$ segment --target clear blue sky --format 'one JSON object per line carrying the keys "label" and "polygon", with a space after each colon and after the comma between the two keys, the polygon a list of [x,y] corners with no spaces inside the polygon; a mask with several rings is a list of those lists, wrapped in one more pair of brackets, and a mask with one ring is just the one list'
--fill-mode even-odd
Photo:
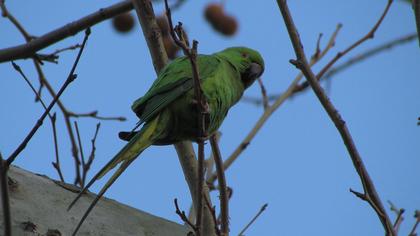
{"label": "clear blue sky", "polygon": [[[269,203],[268,209],[248,231],[246,235],[383,235],[382,225],[371,208],[349,192],[349,188],[362,191],[361,184],[337,131],[313,93],[307,91],[288,101],[273,115],[240,158],[227,172],[227,183],[235,190],[230,203],[231,233],[236,235],[264,203]],[[420,208],[420,144],[420,127],[416,126],[420,111],[419,88],[420,56],[418,43],[412,42],[391,50],[353,67],[334,77],[329,90],[330,97],[346,121],[368,170],[384,203],[389,200],[406,209],[406,218],[401,229],[402,235],[407,235],[414,222],[413,211]],[[129,119],[125,122],[103,121],[97,142],[96,158],[90,176],[106,163],[125,144],[117,138],[118,131],[130,129],[138,121],[130,109],[131,102],[141,96],[151,84],[155,76],[148,50],[139,27],[127,35],[116,34],[109,21],[93,27],[91,36],[77,71],[78,78],[63,95],[62,102],[73,112],[87,112],[98,109],[102,116],[124,116]],[[258,49],[265,58],[266,68],[263,79],[269,93],[278,93],[284,90],[298,72],[287,61],[295,57],[279,11],[275,1],[247,1],[226,1],[227,11],[238,18],[241,27],[236,37],[226,38],[214,32],[203,18],[203,7],[210,1],[187,1],[183,7],[174,13],[174,20],[183,22],[191,38],[199,40],[199,53],[212,53],[229,46],[244,45]],[[108,197],[173,221],[181,222],[174,212],[173,199],[178,198],[182,208],[187,210],[190,203],[188,190],[173,147],[151,147],[142,155],[107,193]],[[314,70],[319,69],[336,53],[365,34],[377,20],[387,1],[288,1],[307,53],[312,53],[319,33],[324,33],[323,45],[338,23],[344,24],[334,49]],[[0,112],[0,150],[6,158],[24,138],[43,111],[41,105],[33,103],[34,95],[8,62],[0,65]],[[10,10],[33,35],[40,35],[117,1],[20,1],[6,1]],[[47,120],[14,164],[31,171],[59,178],[50,163],[54,160],[53,144],[50,124]],[[262,113],[262,108],[241,102],[231,110],[221,129],[223,136],[221,142],[222,156],[227,157],[234,150]],[[387,17],[373,39],[355,50],[353,55],[392,39],[415,31],[414,19],[410,5],[396,0]],[[65,180],[73,181],[74,172],[68,137],[61,113],[56,109],[58,113],[59,146]],[[45,63],[44,70],[49,81],[58,89],[65,79],[75,57],[75,52],[62,53],[59,65]],[[1,48],[22,43],[23,39],[12,25],[2,17],[0,21]],[[85,153],[90,153],[90,143],[97,121],[82,117],[78,121],[81,128]],[[43,52],[48,52],[80,42],[84,34],[79,34],[50,47]],[[28,60],[16,61],[37,86],[37,78],[32,63]],[[249,96],[260,96],[259,87],[255,85],[245,94]],[[92,191],[98,191],[103,181],[93,186]],[[162,4],[155,6],[156,12],[162,12]],[[45,101],[52,100],[44,90]],[[208,154],[211,147],[205,146]]]}

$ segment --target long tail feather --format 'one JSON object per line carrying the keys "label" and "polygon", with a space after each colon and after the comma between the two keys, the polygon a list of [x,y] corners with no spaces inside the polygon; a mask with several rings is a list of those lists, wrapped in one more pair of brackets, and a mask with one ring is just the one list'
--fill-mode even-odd
{"label": "long tail feather", "polygon": [[153,143],[156,138],[158,138],[162,129],[158,129],[159,117],[158,116],[150,122],[145,125],[130,141],[127,145],[122,148],[118,154],[103,167],[89,182],[81,191],[71,203],[67,210],[70,210],[81,197],[94,182],[102,177],[109,171],[122,162],[122,164],[118,169],[112,176],[98,194],[94,201],[91,204],[79,223],[73,235],[76,233],[90,212],[105,192],[115,181],[121,174],[140,154],[142,152]]}
{"label": "long tail feather", "polygon": [[107,182],[103,187],[85,212],[82,218],[81,218],[72,235],[75,236],[83,223],[91,211],[110,186],[111,186],[124,171],[136,158],[135,158],[128,160],[124,161],[118,169]]}
{"label": "long tail feather", "polygon": [[120,158],[120,155],[116,155],[113,159],[108,162],[95,176],[89,181],[87,185],[85,185],[83,189],[79,192],[75,199],[71,202],[67,209],[68,212],[80,198],[93,184],[93,183],[106,173],[110,167],[114,163]]}

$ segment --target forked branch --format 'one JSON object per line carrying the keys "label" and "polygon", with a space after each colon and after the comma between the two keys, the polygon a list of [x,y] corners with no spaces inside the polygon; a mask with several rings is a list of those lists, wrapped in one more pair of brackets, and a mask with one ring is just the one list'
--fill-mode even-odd
{"label": "forked branch", "polygon": [[[277,2],[284,20],[291,41],[297,58],[296,60],[291,60],[291,63],[301,70],[321,103],[338,130],[344,142],[356,170],[360,177],[364,189],[364,193],[360,193],[353,191],[356,195],[370,204],[377,214],[385,230],[387,236],[395,236],[395,232],[392,224],[376,191],[376,189],[366,169],[349,131],[344,121],[339,113],[327,96],[323,89],[320,85],[316,76],[311,69],[307,61],[306,56],[303,50],[303,46],[289,10],[287,4],[286,0],[277,0]],[[379,23],[375,25],[373,29],[376,30],[389,8],[392,1],[389,1],[384,12],[381,17]],[[350,50],[364,41],[359,40],[355,45],[344,51]],[[338,57],[334,62],[340,58]],[[373,32],[371,35],[373,38]]]}

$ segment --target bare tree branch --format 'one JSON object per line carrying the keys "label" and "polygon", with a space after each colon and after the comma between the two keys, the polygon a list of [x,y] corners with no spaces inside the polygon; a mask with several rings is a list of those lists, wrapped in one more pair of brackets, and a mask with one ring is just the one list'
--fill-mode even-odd
{"label": "bare tree branch", "polygon": [[[294,49],[296,54],[297,60],[291,60],[291,63],[301,70],[321,103],[338,130],[344,142],[352,160],[355,168],[359,175],[364,189],[364,193],[358,193],[353,191],[356,195],[370,204],[373,209],[374,209],[383,225],[385,231],[388,236],[395,236],[395,232],[392,224],[376,191],[376,189],[365,167],[362,160],[344,120],[331,102],[318,82],[317,76],[312,71],[307,61],[299,35],[292,18],[287,5],[286,0],[276,0],[280,9]],[[380,23],[386,14],[393,0],[387,2],[388,3],[380,19],[370,32],[374,32],[378,28]],[[367,38],[365,36],[343,52],[345,53],[357,46]],[[339,53],[325,68],[329,68],[332,64],[340,58]],[[321,76],[326,69],[323,69],[319,74]],[[371,33],[369,37],[373,37],[373,33]]]}
{"label": "bare tree branch", "polygon": [[[380,53],[390,49],[394,47],[405,43],[410,42],[418,37],[416,33],[411,33],[413,34],[406,35],[392,40],[376,47],[374,47],[364,52],[349,59],[343,63],[334,67],[327,71],[320,80],[325,80],[330,78],[348,68],[354,65],[374,56]],[[307,81],[306,81],[300,85],[296,88],[295,92],[299,92],[305,90],[309,85]]]}
{"label": "bare tree branch", "polygon": [[205,97],[203,94],[197,61],[197,50],[198,42],[193,39],[193,46],[190,48],[188,40],[180,22],[178,24],[174,29],[172,21],[171,12],[167,0],[165,0],[165,6],[167,18],[169,26],[170,34],[173,40],[183,51],[185,55],[190,61],[192,70],[194,91],[194,96],[197,102],[197,121],[199,129],[198,138],[198,182],[196,183],[197,187],[197,197],[198,197],[196,209],[196,232],[197,236],[201,235],[202,222],[203,202],[204,167],[204,141],[207,137],[207,126],[205,121],[209,114],[209,107]]}
{"label": "bare tree branch", "polygon": [[11,222],[10,203],[9,199],[8,178],[8,167],[6,163],[7,162],[3,160],[3,156],[0,152],[0,179],[1,189],[2,203],[4,223],[4,235],[7,236],[11,236],[12,232]]}
{"label": "bare tree branch", "polygon": [[[134,4],[141,25],[150,51],[156,73],[158,74],[168,62],[168,58],[165,51],[159,30],[159,28],[155,28],[157,25],[152,5],[150,0],[132,0]],[[198,199],[196,194],[197,190],[198,175],[197,174],[198,167],[193,148],[191,142],[180,142],[174,145],[187,182],[189,187],[190,193],[195,206],[197,206]],[[203,226],[202,231],[203,235],[214,235],[214,225],[211,219],[211,210],[204,206],[203,215]],[[207,186],[203,186],[203,191],[205,195],[208,195],[208,190]]]}
{"label": "bare tree branch", "polygon": [[223,166],[223,162],[217,140],[216,135],[212,135],[210,138],[210,142],[211,146],[217,173],[218,176],[220,205],[221,217],[221,233],[225,236],[229,235],[229,201],[227,191],[227,187]]}
{"label": "bare tree branch", "polygon": [[27,143],[31,140],[33,136],[41,126],[43,122],[43,121],[57,101],[61,95],[65,90],[70,83],[77,77],[74,73],[76,68],[79,61],[85,45],[90,33],[90,28],[88,28],[85,33],[85,37],[84,39],[81,47],[74,63],[68,77],[56,96],[38,120],[32,129],[26,137],[13,153],[10,155],[6,162],[6,167],[7,169],[10,165],[16,158],[22,150],[26,147]]}
{"label": "bare tree branch", "polygon": [[[48,116],[50,119],[53,131],[54,148],[55,152],[56,162],[52,163],[54,168],[56,169],[59,175],[60,180],[64,183],[64,178],[62,173],[61,170],[59,158],[58,143],[57,139],[56,120],[56,112],[52,115],[48,113]],[[14,68],[22,77],[29,86],[36,96],[36,98],[41,104],[45,111],[46,109],[47,111],[47,107],[45,103],[38,92],[24,73],[20,67],[16,63],[12,62],[12,64]]]}
{"label": "bare tree branch", "polygon": [[[127,0],[120,2],[106,8],[103,8],[94,13],[88,15],[80,19],[61,27],[47,33],[39,37],[35,38],[24,44],[16,46],[3,49],[0,50],[0,63],[13,60],[25,58],[32,57],[36,54],[36,52],[53,44],[68,37],[72,36],[85,29],[110,18],[122,13],[133,9],[133,6],[130,0]],[[3,12],[3,17],[5,15],[4,10]],[[0,6],[4,6],[2,3]],[[22,28],[17,27],[21,30]]]}
{"label": "bare tree branch", "polygon": [[414,216],[416,219],[416,220],[409,234],[409,236],[417,236],[417,235],[416,231],[418,226],[420,222],[420,211],[418,210],[416,210]]}
{"label": "bare tree branch", "polygon": [[[223,166],[226,171],[237,159],[240,155],[247,147],[265,123],[271,116],[292,94],[301,79],[302,79],[303,75],[301,72],[291,83],[288,87],[274,103],[265,110],[251,130],[243,140],[233,152],[225,161]],[[342,26],[338,24],[334,32],[331,36],[327,44],[323,50],[319,53],[315,52],[315,53],[320,55],[312,57],[311,65],[316,64],[320,59],[324,57],[331,48],[335,45],[335,41],[338,34]],[[208,183],[214,183],[217,178],[217,174],[213,173],[210,177],[206,178]]]}
{"label": "bare tree branch", "polygon": [[265,204],[264,204],[258,212],[244,228],[242,229],[238,235],[239,236],[244,236],[244,233],[256,220],[266,209],[268,205],[267,203]]}

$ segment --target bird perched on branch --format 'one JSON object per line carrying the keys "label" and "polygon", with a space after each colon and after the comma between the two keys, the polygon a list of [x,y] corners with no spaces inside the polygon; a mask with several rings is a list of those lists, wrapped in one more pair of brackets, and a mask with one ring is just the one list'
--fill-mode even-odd
{"label": "bird perched on branch", "polygon": [[[69,207],[69,210],[82,195],[93,183],[119,164],[121,164],[98,194],[96,198],[88,209],[77,227],[76,232],[90,211],[99,199],[129,165],[147,148],[152,145],[167,145],[187,140],[196,142],[199,138],[200,130],[198,119],[199,114],[193,88],[194,84],[191,63],[187,57],[180,57],[171,62],[160,72],[158,77],[146,94],[133,103],[132,109],[140,119],[139,124],[144,124],[142,128],[138,131],[120,133],[120,138],[128,142],[92,179],[83,189]],[[239,101],[243,93],[264,71],[264,60],[256,50],[244,47],[232,47],[211,55],[198,55],[197,62],[202,90],[209,107],[209,115],[206,121],[207,133],[211,135],[218,130],[231,107]]]}

